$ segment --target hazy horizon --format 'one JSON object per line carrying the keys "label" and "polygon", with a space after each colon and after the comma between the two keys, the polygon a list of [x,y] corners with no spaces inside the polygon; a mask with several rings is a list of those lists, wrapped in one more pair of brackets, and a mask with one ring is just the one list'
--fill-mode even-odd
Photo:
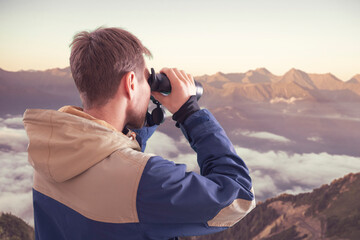
{"label": "hazy horizon", "polygon": [[[327,74],[331,74],[333,75],[340,80],[344,82],[351,80],[354,76],[360,75],[360,70],[359,72],[355,72],[350,78],[346,79],[342,79],[333,73],[331,72],[325,72],[321,73],[317,72],[307,72],[301,69],[298,69],[293,67],[289,69],[281,74],[277,74],[273,72],[269,69],[265,67],[255,67],[257,68],[245,70],[244,72],[237,71],[239,72],[226,72],[218,71],[209,73],[205,73],[200,75],[193,75],[193,77],[201,77],[205,75],[209,75],[210,76],[214,75],[218,73],[229,74],[240,74],[245,73],[251,71],[255,71],[259,69],[265,69],[276,76],[280,76],[280,77],[284,75],[291,70],[294,69],[302,71],[308,74],[321,74],[319,75]],[[43,72],[52,70],[57,69],[63,69],[70,68],[70,66],[60,67],[56,67],[44,69],[21,69],[14,71],[6,69],[4,69],[1,65],[0,68],[1,69],[8,72]],[[152,67],[148,65],[148,69]],[[157,73],[160,69],[156,69]]]}

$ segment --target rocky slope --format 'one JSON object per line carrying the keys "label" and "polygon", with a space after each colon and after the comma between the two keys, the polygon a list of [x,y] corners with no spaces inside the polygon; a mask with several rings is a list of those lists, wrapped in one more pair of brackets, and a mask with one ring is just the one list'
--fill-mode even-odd
{"label": "rocky slope", "polygon": [[11,214],[3,213],[1,213],[0,218],[0,239],[3,240],[34,240],[34,231],[32,227],[27,224],[21,219]]}
{"label": "rocky slope", "polygon": [[267,240],[298,239],[360,239],[360,198],[360,173],[355,174],[350,174],[340,179],[335,180],[328,185],[324,185],[312,192],[295,195],[284,194],[261,203],[247,216],[237,224],[225,231],[215,234],[205,236],[182,238],[189,240],[206,240],[225,239],[230,240],[265,239]]}

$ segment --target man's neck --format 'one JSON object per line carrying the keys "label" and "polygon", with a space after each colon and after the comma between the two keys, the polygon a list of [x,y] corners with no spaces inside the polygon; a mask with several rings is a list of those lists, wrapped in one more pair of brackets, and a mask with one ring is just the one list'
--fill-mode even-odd
{"label": "man's neck", "polygon": [[115,107],[110,103],[107,104],[98,108],[84,109],[84,112],[98,119],[103,120],[110,124],[111,125],[121,133],[125,126],[125,110],[120,106]]}

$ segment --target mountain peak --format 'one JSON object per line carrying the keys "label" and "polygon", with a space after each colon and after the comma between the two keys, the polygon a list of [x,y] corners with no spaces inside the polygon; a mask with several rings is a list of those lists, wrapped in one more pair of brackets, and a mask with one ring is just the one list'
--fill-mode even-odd
{"label": "mountain peak", "polygon": [[215,75],[224,76],[226,75],[222,72],[220,71],[219,70],[216,74],[215,72]]}
{"label": "mountain peak", "polygon": [[256,68],[258,69],[248,71],[244,74],[244,78],[242,79],[242,83],[267,83],[274,82],[278,81],[278,77],[274,75],[269,71],[265,68]]}
{"label": "mountain peak", "polygon": [[292,74],[299,73],[306,73],[301,70],[297,69],[293,67],[294,68],[292,68],[286,73],[294,73]]}
{"label": "mountain peak", "polygon": [[257,68],[255,71],[259,72],[263,74],[271,74],[271,72],[267,69],[263,67],[264,68]]}
{"label": "mountain peak", "polygon": [[293,82],[303,87],[310,89],[316,89],[316,87],[312,81],[308,74],[300,70],[293,68],[286,73],[285,74],[280,81],[281,82],[285,83],[289,83]]}
{"label": "mountain peak", "polygon": [[360,74],[358,74],[354,76],[349,80],[348,79],[347,83],[360,83]]}

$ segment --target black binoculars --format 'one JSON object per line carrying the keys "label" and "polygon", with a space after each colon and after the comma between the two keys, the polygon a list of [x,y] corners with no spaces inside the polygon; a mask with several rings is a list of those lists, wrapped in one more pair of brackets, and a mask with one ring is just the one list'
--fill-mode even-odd
{"label": "black binoculars", "polygon": [[[152,91],[155,91],[160,92],[164,94],[169,94],[171,91],[171,86],[170,81],[166,75],[162,73],[158,73],[156,74],[154,69],[152,67],[151,70],[151,74],[149,78],[148,77],[148,82]],[[165,117],[165,112],[161,107],[161,103],[151,96],[151,99],[157,106],[152,112],[147,114],[147,124],[150,126],[156,125],[160,125],[164,121]],[[196,94],[197,100],[199,100],[203,93],[203,88],[201,83],[195,81],[196,90]]]}
{"label": "black binoculars", "polygon": [[[148,82],[152,91],[155,91],[160,92],[165,94],[169,94],[171,91],[171,86],[170,81],[166,75],[162,73],[157,73],[157,75],[152,67],[151,69],[151,74],[149,78],[148,77]],[[196,81],[195,80],[196,92],[197,100],[199,100],[203,93],[203,89],[202,84]]]}

